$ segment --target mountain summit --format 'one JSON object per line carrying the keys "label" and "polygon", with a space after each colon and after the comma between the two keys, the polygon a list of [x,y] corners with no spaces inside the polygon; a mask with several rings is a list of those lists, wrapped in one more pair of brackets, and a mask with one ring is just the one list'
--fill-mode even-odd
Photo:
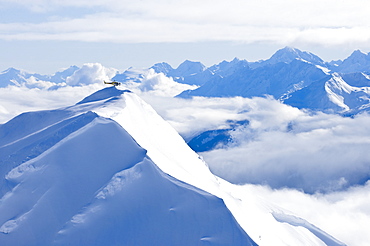
{"label": "mountain summit", "polygon": [[177,245],[258,245],[286,245],[326,245],[343,245],[316,227],[259,197],[252,197],[250,192],[243,192],[242,197],[231,191],[239,188],[213,175],[198,155],[190,149],[174,129],[157,114],[152,108],[133,93],[110,87],[99,91],[72,106],[54,110],[25,113],[0,126],[0,197],[0,245]]}
{"label": "mountain summit", "polygon": [[360,51],[360,50],[356,50],[337,67],[334,70],[338,72],[344,73],[365,72],[369,72],[370,70],[370,53],[367,54]]}
{"label": "mountain summit", "polygon": [[[0,127],[1,141],[1,181],[2,185],[0,211],[0,245],[82,245],[183,245],[213,245],[213,241],[220,245],[256,245],[238,224],[222,200],[191,185],[182,182],[166,174],[154,162],[167,158],[158,156],[153,150],[146,150],[130,134],[114,120],[99,115],[104,114],[120,114],[128,124],[134,123],[139,129],[141,124],[155,124],[156,119],[146,122],[136,122],[136,118],[152,112],[139,111],[142,102],[131,93],[111,87],[97,92],[71,107],[49,111],[44,111],[22,114]],[[9,134],[9,128],[18,129],[16,135]],[[113,108],[118,107],[128,112],[121,114]],[[140,129],[146,139],[154,140],[147,136],[147,131]],[[19,127],[29,125],[25,128]]]}
{"label": "mountain summit", "polygon": [[325,64],[323,60],[319,57],[309,52],[303,51],[300,50],[295,48],[290,47],[286,47],[279,50],[272,55],[269,59],[262,61],[250,63],[250,66],[253,68],[280,63],[290,63],[296,59],[303,60],[305,61],[316,65],[325,66]]}
{"label": "mountain summit", "polygon": [[298,49],[290,47],[285,47],[285,48],[278,50],[268,61],[269,64],[274,64],[280,62],[290,63],[291,62],[295,59],[301,59],[306,61],[318,65],[323,65],[324,61],[319,57],[309,52],[302,51]]}

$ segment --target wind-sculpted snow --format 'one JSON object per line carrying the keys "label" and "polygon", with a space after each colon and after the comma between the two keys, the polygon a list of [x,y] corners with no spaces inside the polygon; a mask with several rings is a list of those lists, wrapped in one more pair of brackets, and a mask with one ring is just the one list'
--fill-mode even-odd
{"label": "wind-sculpted snow", "polygon": [[45,128],[55,124],[60,121],[66,118],[73,116],[71,112],[67,110],[49,110],[47,111],[28,112],[17,116],[8,122],[0,126],[0,146],[5,145],[39,131]]}
{"label": "wind-sculpted snow", "polygon": [[87,103],[92,102],[109,99],[110,100],[118,99],[120,95],[121,95],[124,93],[131,92],[128,90],[118,90],[114,87],[110,87],[103,90],[98,91],[89,96],[85,98],[81,101],[76,104],[83,104]]}
{"label": "wind-sculpted snow", "polygon": [[[141,160],[146,153],[134,142],[125,131],[110,120],[98,119],[61,141],[56,145],[38,157],[22,164],[10,171],[6,177],[9,182],[18,183],[8,196],[2,200],[1,206],[2,214],[0,224],[5,225],[14,219],[22,218],[14,229],[18,229],[6,235],[0,233],[0,241],[7,245],[50,245],[53,236],[63,223],[90,201],[95,192],[111,178],[112,173],[130,167]],[[31,232],[34,236],[28,235],[27,231]],[[128,147],[130,152],[124,151]],[[117,153],[112,156],[112,152]]]}
{"label": "wind-sculpted snow", "polygon": [[[1,179],[5,188],[0,201],[0,245],[110,245],[114,244],[137,245],[255,245],[300,245],[324,245],[323,241],[315,235],[301,227],[287,226],[271,216],[271,211],[276,211],[276,206],[263,197],[256,196],[256,192],[252,190],[244,190],[213,175],[204,161],[192,151],[176,131],[155,112],[152,108],[133,93],[119,90],[114,87],[108,87],[72,106],[52,111],[45,111],[50,125],[44,124],[29,129],[20,134],[8,135],[11,140],[5,140],[6,148],[12,146],[13,163],[9,168],[1,171]],[[45,146],[39,143],[51,143],[23,162],[20,151],[25,146]],[[21,129],[16,123],[23,123],[22,117],[15,117],[4,129]],[[30,154],[35,149],[26,147]],[[52,113],[56,113],[56,119],[52,120]],[[32,123],[38,125],[37,116]]]}
{"label": "wind-sculpted snow", "polygon": [[[38,112],[23,114],[0,127],[1,132],[17,133],[15,134],[3,134],[2,140],[7,140],[4,145],[0,147],[0,172],[5,173],[9,171],[17,165],[28,161],[35,158],[49,149],[70,134],[92,121],[97,115],[91,112],[88,112],[74,117],[68,118],[71,114],[70,112],[56,110],[52,111]],[[0,181],[0,195],[2,195],[9,190],[13,186],[2,179]],[[47,123],[51,125],[48,126],[44,125]],[[63,120],[60,118],[62,117],[66,118]],[[34,129],[33,133],[29,132]],[[35,126],[31,127],[33,123]]]}
{"label": "wind-sculpted snow", "polygon": [[323,241],[328,246],[344,246],[346,245],[326,233],[320,229],[303,219],[295,216],[279,212],[272,212],[273,217],[278,221],[283,223],[287,223],[294,226],[301,226],[309,230],[310,231]]}
{"label": "wind-sculpted snow", "polygon": [[[110,245],[118,243],[124,245],[255,245],[241,229],[228,211],[224,209],[224,204],[222,200],[201,191],[184,183],[179,185],[177,181],[161,172],[150,159],[146,159],[129,169],[117,173],[107,185],[100,191],[92,202],[81,212],[75,215],[58,234],[55,245],[106,245]],[[223,221],[224,225],[220,226],[219,221]]]}
{"label": "wind-sculpted snow", "polygon": [[[221,199],[163,173],[147,155],[147,151],[140,146],[117,122],[97,115],[89,110],[95,108],[98,112],[106,108],[107,113],[121,105],[123,110],[128,107],[123,96],[129,97],[130,93],[112,87],[96,93],[92,99],[68,108],[44,112],[49,125],[43,122],[42,112],[24,114],[2,126],[6,153],[1,157],[11,156],[10,165],[1,164],[1,181],[6,189],[0,200],[0,245],[110,245],[114,244],[133,245],[256,245],[238,224]],[[40,126],[27,129],[17,135],[6,135],[6,129],[18,129],[28,118],[33,119],[32,125],[40,122]],[[149,146],[154,157],[158,160],[152,147]]]}

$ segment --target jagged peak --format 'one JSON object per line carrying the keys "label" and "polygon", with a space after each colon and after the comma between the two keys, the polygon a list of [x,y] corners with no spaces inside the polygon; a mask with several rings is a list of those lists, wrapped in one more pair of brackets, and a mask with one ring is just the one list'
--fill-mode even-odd
{"label": "jagged peak", "polygon": [[242,61],[237,57],[236,57],[230,62],[237,62]]}
{"label": "jagged peak", "polygon": [[353,55],[367,55],[367,54],[358,49],[356,50],[354,50],[352,54]]}
{"label": "jagged peak", "polygon": [[175,69],[170,72],[170,76],[177,77],[175,76],[180,76],[182,77],[191,75],[203,72],[206,68],[207,67],[200,62],[186,60],[182,63]]}
{"label": "jagged peak", "polygon": [[235,64],[242,63],[247,65],[250,63],[248,61],[244,59],[240,59],[236,57],[231,61],[230,60],[230,64]]}
{"label": "jagged peak", "polygon": [[67,68],[63,68],[56,72],[52,75],[50,76],[53,77],[61,76],[65,75],[68,76],[73,74],[73,73],[79,69],[80,69],[79,67],[75,65],[72,65]]}
{"label": "jagged peak", "polygon": [[176,69],[176,70],[181,69],[187,67],[189,67],[196,68],[204,70],[205,66],[205,64],[204,66],[201,62],[197,61],[194,61],[186,60],[180,64]]}
{"label": "jagged peak", "polygon": [[9,67],[9,68],[1,72],[1,74],[12,73],[20,73],[21,71],[21,70],[11,67]]}
{"label": "jagged peak", "polygon": [[150,68],[154,69],[154,71],[158,73],[162,73],[167,74],[173,70],[174,70],[171,65],[165,62],[160,62],[162,63],[157,63],[155,64],[151,67]]}
{"label": "jagged peak", "polygon": [[344,60],[364,59],[369,55],[365,53],[358,49],[358,50],[353,51],[351,55],[347,58]]}
{"label": "jagged peak", "polygon": [[280,51],[291,52],[295,52],[295,53],[299,52],[303,52],[298,49],[290,46],[285,46],[284,48],[280,49]]}
{"label": "jagged peak", "polygon": [[287,46],[283,48],[278,50],[277,52],[273,54],[269,60],[267,60],[270,64],[281,62],[289,63],[294,60],[298,58],[315,64],[324,64],[324,61],[319,57],[310,52],[302,51],[296,48],[295,48]]}
{"label": "jagged peak", "polygon": [[219,63],[214,65],[215,66],[217,66],[225,64],[237,64],[241,62],[244,63],[248,64],[248,61],[244,59],[240,59],[236,57],[234,59],[230,61],[224,60],[223,61]]}
{"label": "jagged peak", "polygon": [[297,54],[302,53],[302,51],[296,48],[288,46],[285,47],[280,49],[276,51],[273,55],[285,54],[289,53],[287,54]]}
{"label": "jagged peak", "polygon": [[158,62],[160,63],[156,63],[151,67],[160,66],[171,67],[172,69],[172,66],[166,62]]}

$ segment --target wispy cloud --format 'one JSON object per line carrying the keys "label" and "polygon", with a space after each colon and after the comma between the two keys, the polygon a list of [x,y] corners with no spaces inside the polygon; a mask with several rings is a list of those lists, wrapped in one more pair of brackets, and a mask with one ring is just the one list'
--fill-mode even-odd
{"label": "wispy cloud", "polygon": [[[50,12],[50,16],[43,21],[36,23],[4,23],[0,25],[0,38],[8,40],[71,40],[97,42],[101,41],[130,43],[131,42],[186,42],[209,41],[227,41],[251,43],[256,42],[271,42],[281,44],[310,43],[325,45],[341,45],[355,42],[364,45],[370,40],[370,25],[366,21],[370,3],[361,0],[351,1],[346,0],[340,2],[332,0],[323,2],[318,0],[310,1],[300,1],[286,0],[277,2],[272,0],[260,1],[255,0],[251,1],[232,0],[228,1],[165,1],[119,1],[115,0],[107,1],[41,1],[21,1],[19,5],[32,11]],[[71,17],[65,12],[65,8],[91,9],[91,11],[81,11],[81,15]],[[14,3],[5,6],[14,7]],[[3,7],[3,11],[11,10]],[[11,1],[0,1],[9,3]]]}

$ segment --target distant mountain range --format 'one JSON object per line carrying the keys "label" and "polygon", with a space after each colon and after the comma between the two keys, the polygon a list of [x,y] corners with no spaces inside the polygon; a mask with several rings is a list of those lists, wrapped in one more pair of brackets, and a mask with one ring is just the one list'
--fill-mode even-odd
{"label": "distant mountain range", "polygon": [[68,68],[58,72],[52,75],[43,75],[35,73],[29,73],[25,71],[13,68],[9,68],[6,70],[0,73],[0,87],[6,87],[12,85],[20,86],[24,85],[30,88],[35,87],[45,87],[41,85],[40,81],[46,82],[50,82],[56,85],[63,86],[61,85],[67,81],[65,80],[80,68],[76,66],[72,66]]}
{"label": "distant mountain range", "polygon": [[[174,82],[183,84],[196,85],[197,89],[185,90],[176,97],[187,98],[196,96],[209,97],[262,97],[270,95],[286,104],[300,108],[329,113],[337,113],[347,115],[351,115],[370,110],[370,55],[357,50],[344,60],[326,62],[314,54],[290,47],[286,47],[279,50],[268,59],[262,61],[250,62],[236,58],[231,61],[225,61],[207,68],[202,63],[186,60],[176,68],[172,68],[169,64],[164,62],[155,64],[150,68],[141,70],[130,68],[122,73],[116,72],[110,79],[118,81],[127,86],[134,83],[138,85],[145,81],[149,70],[153,70],[158,74],[163,74]],[[41,75],[10,68],[0,73],[0,87],[13,86],[25,86],[30,88],[55,89],[67,85],[74,86],[79,85],[78,81],[69,79],[76,73],[83,74],[78,67],[73,66],[52,75]],[[168,81],[161,83],[161,88],[165,88]],[[173,82],[166,87],[174,87]],[[146,85],[140,88],[148,89]],[[150,84],[156,83],[150,80]],[[82,84],[87,84],[85,80]]]}
{"label": "distant mountain range", "polygon": [[[218,65],[209,68],[208,71],[213,72],[213,76],[202,84],[199,88],[182,92],[178,97],[187,98],[195,96],[218,97],[231,97],[235,96],[252,97],[270,95],[286,104],[296,107],[332,113],[354,114],[368,110],[370,101],[369,93],[370,91],[370,55],[355,50],[345,61],[325,62],[317,56],[311,53],[301,51],[297,49],[287,47],[278,51],[268,60],[256,62],[250,62],[235,60],[228,62],[223,62]],[[228,69],[220,69],[221,65]],[[202,73],[207,73],[206,70]]]}

